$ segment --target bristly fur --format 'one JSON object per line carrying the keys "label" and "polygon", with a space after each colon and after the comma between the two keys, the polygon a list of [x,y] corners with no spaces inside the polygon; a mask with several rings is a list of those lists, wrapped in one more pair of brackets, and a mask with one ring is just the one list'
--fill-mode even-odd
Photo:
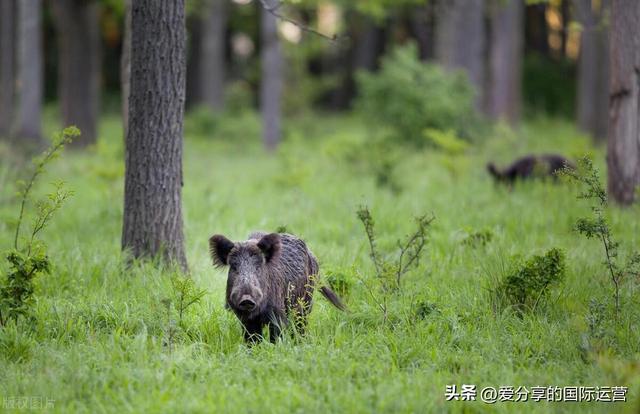
{"label": "bristly fur", "polygon": [[[210,248],[214,264],[219,266],[230,265],[227,281],[226,301],[228,308],[234,312],[245,329],[245,341],[250,342],[261,340],[263,327],[268,326],[272,342],[281,334],[281,329],[293,321],[297,334],[304,334],[307,317],[312,307],[314,290],[319,267],[316,259],[303,240],[287,233],[270,233],[256,232],[249,235],[248,240],[234,243],[222,236],[216,235],[210,239]],[[322,294],[337,308],[344,310],[344,306],[335,293],[326,287],[321,289]],[[241,305],[240,299],[247,296],[256,303],[252,309],[244,309]]]}
{"label": "bristly fur", "polygon": [[262,236],[259,241],[257,245],[264,254],[265,256],[265,261],[269,262],[278,258],[280,254],[281,248],[281,239],[279,233],[273,233]]}
{"label": "bristly fur", "polygon": [[227,265],[227,258],[230,252],[235,245],[232,241],[221,235],[216,234],[212,236],[209,240],[209,247],[210,255],[212,259],[214,266],[219,268]]}

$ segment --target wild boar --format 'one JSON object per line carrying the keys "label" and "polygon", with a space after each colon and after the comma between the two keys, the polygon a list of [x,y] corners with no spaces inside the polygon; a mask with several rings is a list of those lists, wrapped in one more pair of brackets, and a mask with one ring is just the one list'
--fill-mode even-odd
{"label": "wild boar", "polygon": [[502,171],[492,163],[487,163],[487,170],[497,182],[503,182],[511,185],[517,180],[544,177],[551,177],[556,178],[555,174],[565,167],[575,168],[573,164],[563,156],[555,154],[546,154],[542,155],[527,155],[516,160]]}
{"label": "wild boar", "polygon": [[[289,317],[293,318],[297,331],[303,334],[306,326],[306,319],[312,307],[312,300],[319,268],[317,260],[307,247],[304,241],[290,234],[253,232],[246,241],[234,242],[221,235],[214,235],[209,240],[210,253],[215,267],[229,266],[226,293],[226,307],[234,312],[243,325],[245,341],[253,343],[262,339],[262,330],[265,325],[269,327],[270,341],[275,342],[280,335],[283,328],[289,324]],[[321,293],[337,308],[344,310],[344,306],[336,294],[327,287],[320,287]]]}

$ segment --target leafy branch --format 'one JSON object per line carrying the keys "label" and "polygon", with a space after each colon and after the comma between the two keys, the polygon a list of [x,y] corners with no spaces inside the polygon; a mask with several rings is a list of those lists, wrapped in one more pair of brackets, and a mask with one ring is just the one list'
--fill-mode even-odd
{"label": "leafy branch", "polygon": [[18,241],[26,204],[34,184],[39,176],[45,171],[45,167],[49,162],[58,157],[64,146],[70,143],[73,138],[80,135],[79,129],[75,127],[67,127],[60,133],[54,135],[52,144],[41,156],[34,158],[33,162],[35,166],[33,173],[28,181],[19,181],[18,184],[21,188],[17,193],[21,198],[20,209],[14,239],[14,249],[18,250]]}
{"label": "leafy branch", "polygon": [[9,320],[13,320],[17,326],[19,317],[27,315],[32,304],[35,287],[33,281],[39,274],[50,272],[51,265],[44,244],[38,240],[37,236],[50,222],[55,212],[59,210],[67,199],[72,195],[71,191],[65,190],[62,182],[53,183],[55,188],[45,199],[36,201],[36,212],[32,224],[31,234],[25,239],[27,243],[25,247],[20,248],[19,244],[21,227],[25,214],[26,207],[36,180],[44,171],[49,162],[57,157],[66,144],[81,133],[74,127],[70,127],[55,135],[51,146],[40,156],[33,159],[35,168],[28,181],[18,183],[20,189],[18,194],[21,198],[19,211],[14,240],[13,249],[6,253],[6,259],[9,264],[9,271],[0,283],[0,327],[4,327]]}
{"label": "leafy branch", "polygon": [[598,170],[594,167],[591,159],[586,156],[578,161],[578,169],[564,168],[561,174],[580,184],[582,188],[577,197],[591,202],[592,217],[579,218],[575,225],[575,229],[587,238],[594,238],[600,241],[604,250],[605,259],[603,263],[607,268],[610,279],[614,286],[614,291],[616,318],[618,320],[620,309],[620,292],[621,284],[627,276],[640,275],[640,253],[634,252],[623,266],[619,261],[619,253],[620,243],[614,239],[610,226],[604,213],[608,205],[607,193],[601,183]]}
{"label": "leafy branch", "polygon": [[269,0],[259,0],[261,5],[263,9],[277,18],[281,20],[292,24],[296,26],[300,29],[305,32],[311,33],[326,39],[330,41],[334,42],[339,39],[337,35],[330,36],[319,31],[284,15],[279,12],[279,9],[283,6],[282,2],[276,0],[274,5],[272,6],[269,5]]}
{"label": "leafy branch", "polygon": [[367,206],[361,206],[357,213],[357,216],[363,224],[369,245],[370,251],[370,256],[374,265],[378,279],[384,281],[388,281],[391,277],[395,282],[395,288],[400,290],[402,278],[408,271],[418,266],[425,246],[427,242],[428,229],[436,217],[423,215],[415,218],[416,223],[416,227],[415,231],[409,234],[406,239],[397,241],[398,252],[395,260],[384,259],[376,246],[375,222]]}

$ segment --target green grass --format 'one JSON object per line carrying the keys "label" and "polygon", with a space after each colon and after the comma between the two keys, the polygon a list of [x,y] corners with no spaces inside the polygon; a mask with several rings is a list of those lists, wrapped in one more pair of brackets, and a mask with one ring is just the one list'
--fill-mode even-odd
{"label": "green grass", "polygon": [[[483,168],[488,159],[503,164],[526,152],[558,151],[573,157],[590,152],[603,172],[604,155],[564,121],[531,120],[517,132],[498,126],[490,139],[462,155],[402,149],[395,177],[402,190],[398,194],[376,185],[369,166],[362,159],[370,133],[356,118],[311,117],[289,122],[281,151],[274,155],[264,154],[257,141],[259,122],[253,113],[219,119],[204,129],[190,124],[185,141],[185,182],[183,199],[187,254],[195,286],[209,291],[201,303],[189,308],[181,329],[176,329],[162,300],[173,297],[169,271],[145,262],[125,267],[120,249],[124,167],[121,131],[117,118],[103,119],[98,146],[82,152],[69,151],[53,164],[36,191],[42,195],[54,179],[64,179],[76,193],[43,234],[55,271],[39,280],[33,322],[0,331],[0,397],[31,396],[54,399],[52,412],[301,412],[637,412],[640,406],[640,310],[637,280],[624,285],[620,323],[613,322],[612,288],[603,265],[602,246],[571,231],[576,218],[590,213],[587,205],[575,199],[576,189],[566,184],[524,183],[512,191],[494,186]],[[250,347],[243,345],[240,324],[223,308],[226,271],[214,269],[208,256],[207,239],[215,232],[240,240],[256,229],[273,230],[282,225],[305,239],[320,261],[322,274],[337,273],[354,283],[346,300],[351,312],[339,313],[318,295],[306,338]],[[391,252],[397,240],[412,230],[412,216],[430,212],[436,217],[421,266],[407,274],[402,293],[390,294],[386,321],[364,286],[376,284],[366,238],[355,211],[366,203],[375,217],[380,249]],[[506,275],[515,257],[541,254],[553,247],[566,251],[567,278],[534,313],[494,312],[488,290]],[[445,402],[445,385],[465,383],[480,387],[556,385],[629,386],[628,403],[519,403]],[[25,172],[7,147],[0,147],[0,247],[10,248],[17,209],[13,181]],[[639,209],[609,209],[614,234],[627,247],[640,245]],[[590,300],[606,303],[599,337],[589,330]],[[468,233],[487,230],[494,236],[484,247],[462,243]],[[432,312],[417,316],[418,303],[428,304]],[[168,331],[178,330],[169,342]]]}

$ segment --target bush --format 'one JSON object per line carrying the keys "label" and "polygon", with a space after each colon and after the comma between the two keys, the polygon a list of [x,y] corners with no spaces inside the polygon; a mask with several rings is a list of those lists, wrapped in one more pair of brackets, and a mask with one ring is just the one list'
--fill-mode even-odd
{"label": "bush", "polygon": [[508,275],[498,286],[493,292],[499,307],[512,306],[519,311],[535,310],[538,304],[548,293],[549,287],[558,283],[564,278],[565,268],[565,261],[563,252],[560,249],[554,248],[548,251],[542,256],[535,255]]}
{"label": "bush", "polygon": [[415,45],[411,44],[404,47],[398,48],[382,60],[381,70],[376,73],[361,72],[356,75],[359,95],[356,101],[356,108],[373,123],[389,128],[393,138],[422,145],[426,141],[424,130],[432,129],[452,132],[463,139],[470,140],[474,135],[479,124],[479,118],[474,108],[474,89],[463,72],[447,73],[437,65],[425,64],[418,60]]}

